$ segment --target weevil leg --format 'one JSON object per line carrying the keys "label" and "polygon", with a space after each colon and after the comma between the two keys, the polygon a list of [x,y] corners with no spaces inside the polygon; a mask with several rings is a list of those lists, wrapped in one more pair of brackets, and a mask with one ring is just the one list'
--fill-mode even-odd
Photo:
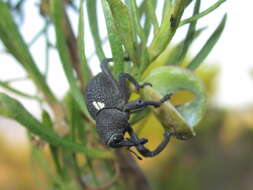
{"label": "weevil leg", "polygon": [[151,151],[144,146],[145,145],[140,144],[136,146],[137,149],[140,154],[145,157],[153,157],[160,153],[167,145],[169,142],[171,136],[173,136],[173,133],[167,132],[164,134],[164,138],[163,140],[154,151]]}
{"label": "weevil leg", "polygon": [[107,145],[109,145],[109,147],[114,148],[129,147],[136,145],[131,141],[129,140],[124,140],[120,142],[115,143],[117,142],[111,142]]}
{"label": "weevil leg", "polygon": [[[130,74],[126,73],[121,73],[119,77],[119,86],[122,91],[123,91],[124,95],[126,95],[126,102],[128,99],[130,94],[128,88],[126,80],[127,82],[127,80],[134,84],[134,87],[135,85],[137,91],[141,88],[142,88],[148,85],[151,86],[152,86],[151,84],[146,82],[142,84],[139,84]],[[106,74],[111,80],[116,88],[118,85],[113,76],[111,72],[108,68],[108,63],[113,61],[113,59],[111,58],[106,58],[108,59],[104,59],[101,63],[101,66],[102,72]],[[124,61],[130,61],[130,58],[125,56]]]}
{"label": "weevil leg", "polygon": [[[102,61],[100,67],[101,65],[101,68],[102,72],[106,74],[112,82],[112,84],[113,84],[115,88],[119,88],[121,89],[118,84],[116,80],[114,78],[111,72],[108,67],[108,63],[113,62],[113,59],[111,58],[107,58]],[[129,61],[130,60],[129,57],[125,57],[124,59],[125,61]]]}
{"label": "weevil leg", "polygon": [[128,139],[124,139],[124,140],[117,143],[113,142],[112,142],[108,145],[113,148],[127,147],[136,146],[140,144],[145,144],[148,140],[144,138],[136,140]]}
{"label": "weevil leg", "polygon": [[118,88],[118,85],[113,76],[111,72],[108,67],[108,63],[113,61],[113,59],[111,58],[106,58],[108,59],[104,59],[101,63],[101,68],[102,72],[106,74],[112,82],[113,85],[117,88]]}
{"label": "weevil leg", "polygon": [[138,81],[135,80],[134,77],[133,78],[130,74],[126,73],[120,73],[119,78],[119,84],[121,88],[128,96],[129,98],[128,86],[126,81],[128,80],[129,81],[133,84],[134,84],[135,87],[138,92],[139,90],[140,89],[146,86],[152,86],[152,84],[147,82],[142,83],[144,84],[139,84]]}
{"label": "weevil leg", "polygon": [[151,106],[158,107],[163,103],[170,99],[172,95],[172,94],[173,93],[165,95],[162,99],[158,100],[160,101],[146,100],[140,99],[128,102],[124,107],[124,111],[133,113],[134,112],[139,111],[143,109],[148,106]]}
{"label": "weevil leg", "polygon": [[[104,59],[101,63],[101,68],[102,72],[106,73],[108,75],[112,76],[112,75],[109,69],[108,68],[108,63],[113,62],[113,58],[108,58]],[[130,58],[128,57],[124,57],[124,61],[130,61]]]}
{"label": "weevil leg", "polygon": [[[154,151],[151,151],[144,146],[143,144],[139,144],[135,146],[138,151],[142,156],[147,157],[153,157],[160,153],[167,145],[169,142],[171,136],[174,136],[174,133],[170,132],[165,132],[163,141],[162,141]],[[134,141],[138,141],[139,139],[137,135],[130,126],[128,132],[130,136]]]}
{"label": "weevil leg", "polygon": [[152,84],[151,83],[145,82],[143,84],[139,84],[138,81],[135,80],[134,77],[127,73],[120,73],[119,80],[120,85],[126,85],[126,82],[127,80],[134,84],[134,85],[136,89],[137,90],[138,90],[146,86],[152,86]]}

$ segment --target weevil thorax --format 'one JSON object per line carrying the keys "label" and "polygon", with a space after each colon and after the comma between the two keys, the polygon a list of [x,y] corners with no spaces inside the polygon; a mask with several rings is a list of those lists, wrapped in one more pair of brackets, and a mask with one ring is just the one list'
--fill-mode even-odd
{"label": "weevil thorax", "polygon": [[104,144],[107,145],[110,141],[115,135],[122,135],[122,137],[123,137],[126,130],[129,125],[128,122],[129,116],[128,114],[117,109],[110,108],[112,109],[104,109],[100,111],[96,117],[96,130]]}

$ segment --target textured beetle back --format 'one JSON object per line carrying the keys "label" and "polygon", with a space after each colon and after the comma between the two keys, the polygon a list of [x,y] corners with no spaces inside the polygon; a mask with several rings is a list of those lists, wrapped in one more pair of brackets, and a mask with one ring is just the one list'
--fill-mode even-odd
{"label": "textured beetle back", "polygon": [[104,109],[106,110],[102,110],[98,115],[96,119],[96,130],[104,144],[106,144],[112,135],[118,134],[122,134],[123,135],[126,130],[126,129],[128,126],[128,119],[129,119],[127,114],[116,109]]}
{"label": "textured beetle back", "polygon": [[91,80],[87,86],[85,93],[86,101],[88,110],[93,118],[95,119],[96,115],[101,109],[106,108],[115,108],[122,109],[125,103],[125,95],[121,92],[120,87],[115,85],[116,83],[104,73],[100,73],[92,79]]}

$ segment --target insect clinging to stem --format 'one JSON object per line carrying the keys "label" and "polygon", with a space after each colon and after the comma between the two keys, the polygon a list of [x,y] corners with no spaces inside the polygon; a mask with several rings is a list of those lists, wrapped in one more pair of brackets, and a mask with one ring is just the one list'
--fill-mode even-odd
{"label": "insect clinging to stem", "polygon": [[[143,145],[149,141],[145,138],[139,138],[130,125],[128,121],[131,114],[141,110],[149,106],[159,107],[160,105],[169,100],[172,94],[168,94],[166,95],[158,101],[138,99],[128,102],[129,96],[130,95],[127,84],[127,80],[133,84],[137,91],[146,86],[152,86],[151,84],[146,82],[140,85],[129,73],[121,73],[117,82],[108,68],[108,63],[114,61],[110,58],[102,61],[101,66],[102,72],[92,78],[88,84],[85,93],[86,100],[88,111],[96,122],[96,130],[102,141],[106,145],[112,148],[116,148],[125,147],[129,148],[134,146],[143,157],[153,157],[160,153],[166,146],[169,142],[171,136],[175,136],[177,133],[166,131],[164,134],[164,138],[154,151],[151,151]],[[130,138],[124,138],[125,133],[129,134]],[[125,61],[129,61],[129,59],[125,57]]]}

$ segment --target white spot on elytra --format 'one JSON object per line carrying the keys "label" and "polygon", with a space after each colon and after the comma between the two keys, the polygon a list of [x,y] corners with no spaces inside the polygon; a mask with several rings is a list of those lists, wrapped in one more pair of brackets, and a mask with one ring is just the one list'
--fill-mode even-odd
{"label": "white spot on elytra", "polygon": [[93,106],[98,110],[103,109],[105,106],[105,104],[101,102],[94,102],[96,101],[92,102]]}
{"label": "white spot on elytra", "polygon": [[101,102],[97,102],[97,103],[100,108],[101,109],[105,107],[105,104]]}

